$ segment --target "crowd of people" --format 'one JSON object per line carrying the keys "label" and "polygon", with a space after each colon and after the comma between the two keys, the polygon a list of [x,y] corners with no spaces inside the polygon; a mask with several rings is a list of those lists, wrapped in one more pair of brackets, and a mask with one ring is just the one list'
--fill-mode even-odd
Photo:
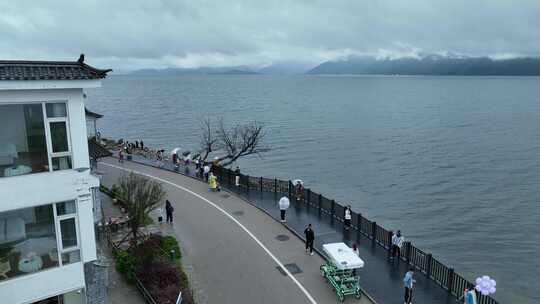
{"label": "crowd of people", "polygon": [[[215,168],[220,165],[217,157],[211,162],[204,161],[200,156],[191,161],[190,155],[186,155],[182,158],[175,153],[171,155],[171,162],[176,166],[182,163],[188,167],[193,160],[197,177],[208,183],[209,190],[217,192],[221,191],[221,185],[215,173]],[[402,253],[402,249],[406,240],[399,229],[396,233],[392,233],[389,260],[392,262],[399,261]],[[411,304],[414,285],[417,283],[414,277],[415,269],[411,268],[406,273],[403,279],[404,293],[404,304]],[[123,162],[124,158],[124,154],[130,154],[137,150],[146,151],[150,150],[144,146],[144,142],[141,140],[133,143],[127,141],[123,143],[119,152],[119,161]],[[305,242],[305,250],[307,254],[314,255],[315,228],[310,222],[304,230]],[[476,304],[477,299],[474,287],[468,285],[459,301],[463,300],[463,304]],[[289,197],[285,195],[278,200],[278,205],[280,212],[280,219],[282,223],[286,223],[286,216],[290,203]],[[304,201],[306,191],[302,181],[297,180],[293,182],[294,190],[294,199],[298,202]],[[346,205],[343,211],[343,229],[346,231],[350,230],[352,225],[352,209],[350,205]],[[163,167],[166,160],[165,153],[165,149],[155,151],[156,163],[158,167]],[[172,224],[173,220],[173,213],[174,209],[170,201],[167,200],[165,205],[166,217],[166,222]],[[241,186],[241,177],[240,168],[237,166],[234,170],[234,183],[236,187]],[[359,246],[353,242],[352,249],[355,254],[360,256]],[[352,275],[356,275],[354,271]]]}

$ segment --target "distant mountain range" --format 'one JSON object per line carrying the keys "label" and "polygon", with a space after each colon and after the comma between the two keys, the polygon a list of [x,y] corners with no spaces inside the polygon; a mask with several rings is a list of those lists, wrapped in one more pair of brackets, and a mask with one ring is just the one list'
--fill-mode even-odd
{"label": "distant mountain range", "polygon": [[183,68],[149,69],[142,69],[131,72],[132,75],[230,75],[287,74],[352,74],[375,75],[433,75],[506,76],[540,76],[540,58],[529,57],[497,60],[486,57],[447,56],[433,55],[427,55],[419,58],[379,59],[374,57],[362,56],[353,56],[339,60],[324,62],[313,68],[313,64],[293,62],[283,62],[260,68],[256,68],[245,66],[217,67]]}
{"label": "distant mountain range", "polygon": [[282,62],[260,68],[253,68],[246,66],[216,67],[184,68],[149,69],[142,69],[134,71],[128,74],[135,75],[149,75],[147,76],[156,75],[246,75],[269,74],[279,74],[283,75],[292,74],[303,74],[313,68],[314,64],[291,62]]}
{"label": "distant mountain range", "polygon": [[211,67],[189,68],[177,68],[155,69],[143,69],[134,71],[129,74],[136,75],[200,75],[223,74],[232,74],[236,75],[245,74],[258,74],[257,72],[253,71],[248,67],[242,66],[235,67]]}
{"label": "distant mountain range", "polygon": [[380,59],[364,56],[354,57],[350,57],[343,60],[325,62],[310,70],[307,74],[355,74],[378,75],[449,75],[494,76],[498,75],[505,76],[540,76],[540,58],[520,58],[496,60],[486,57],[451,57],[435,55],[431,55],[420,58]]}

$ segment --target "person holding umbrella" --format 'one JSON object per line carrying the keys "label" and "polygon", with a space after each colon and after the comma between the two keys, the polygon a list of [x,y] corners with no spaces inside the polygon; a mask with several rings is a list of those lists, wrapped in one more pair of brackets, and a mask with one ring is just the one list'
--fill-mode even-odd
{"label": "person holding umbrella", "polygon": [[290,205],[290,202],[287,196],[283,196],[279,201],[279,206],[280,212],[281,222],[284,223],[286,222],[285,218],[286,212]]}

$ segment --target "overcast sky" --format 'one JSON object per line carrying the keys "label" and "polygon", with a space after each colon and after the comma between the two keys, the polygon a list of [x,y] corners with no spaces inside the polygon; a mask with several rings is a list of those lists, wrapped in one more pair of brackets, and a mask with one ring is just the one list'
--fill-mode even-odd
{"label": "overcast sky", "polygon": [[485,55],[496,57],[523,56],[540,56],[540,0],[383,0],[328,0],[324,1],[308,0],[283,1],[261,0],[245,1],[223,0],[218,1],[148,0],[97,0],[93,1],[77,0],[38,1],[32,0],[0,0],[0,59],[15,59],[75,60],[81,52],[85,53],[88,62],[97,66],[122,70],[149,67],[235,66],[239,65],[262,66],[278,62],[303,62],[316,63],[353,54],[372,54],[378,56],[404,56],[425,53],[456,53],[476,56]]}

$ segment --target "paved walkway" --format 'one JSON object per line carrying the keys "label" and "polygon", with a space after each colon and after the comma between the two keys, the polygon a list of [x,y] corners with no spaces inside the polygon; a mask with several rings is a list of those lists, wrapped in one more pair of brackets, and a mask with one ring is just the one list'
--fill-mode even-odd
{"label": "paved walkway", "polygon": [[[289,229],[301,235],[304,228],[308,223],[312,223],[316,230],[316,236],[315,247],[321,250],[324,243],[343,241],[349,244],[355,242],[360,244],[360,255],[366,263],[365,267],[360,271],[361,275],[360,279],[362,287],[379,303],[403,303],[403,286],[402,279],[408,267],[404,261],[390,263],[387,258],[388,252],[362,235],[358,235],[354,232],[345,232],[340,222],[334,221],[326,214],[321,214],[314,208],[306,209],[304,205],[300,206],[293,204],[287,212],[287,225]],[[456,299],[434,282],[418,272],[415,277],[417,283],[413,292],[413,302],[418,303],[441,304],[456,304]],[[254,189],[250,189],[249,195],[242,191],[237,191],[238,195],[264,211],[275,219],[279,219],[279,211],[277,207],[277,202],[280,198],[269,192],[260,192]],[[180,166],[178,171],[185,175],[194,177],[195,171],[193,167]],[[156,165],[155,161],[146,159],[138,156],[134,156],[134,162],[152,166]],[[168,161],[162,169],[169,171],[174,171],[172,164]]]}
{"label": "paved walkway", "polygon": [[[110,304],[122,304],[126,303],[135,304],[145,304],[145,301],[135,286],[128,284],[125,278],[121,274],[117,272],[115,267],[111,249],[108,245],[104,236],[103,238],[98,240],[99,251],[102,253],[110,265],[108,268],[108,284],[107,288],[108,300]],[[118,207],[113,205],[110,197],[100,192],[103,209],[105,217],[115,217],[124,215],[120,211]]]}
{"label": "paved walkway", "polygon": [[[337,298],[320,274],[319,267],[325,261],[318,255],[310,256],[305,253],[303,243],[288,229],[260,210],[234,195],[225,192],[217,193],[209,192],[206,184],[191,178],[175,173],[130,162],[119,164],[117,160],[109,158],[99,164],[99,171],[103,173],[102,184],[110,186],[123,174],[130,171],[146,175],[161,182],[166,190],[168,199],[175,205],[174,225],[168,228],[164,223],[164,229],[172,229],[180,241],[184,255],[183,262],[189,264],[193,270],[192,282],[196,290],[197,303],[337,303]],[[280,271],[279,264],[295,264],[301,272],[296,274]],[[345,303],[372,303],[366,295],[360,300],[348,297]],[[289,240],[279,241],[276,236],[280,236]]]}

